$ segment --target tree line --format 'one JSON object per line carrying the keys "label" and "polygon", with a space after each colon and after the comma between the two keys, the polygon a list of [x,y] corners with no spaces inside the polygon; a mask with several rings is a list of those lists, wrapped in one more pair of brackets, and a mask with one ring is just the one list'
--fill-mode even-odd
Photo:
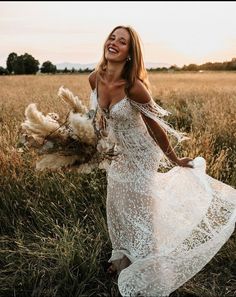
{"label": "tree line", "polygon": [[51,61],[47,61],[43,62],[41,67],[39,67],[40,64],[38,60],[36,59],[31,55],[27,53],[23,55],[18,56],[17,53],[13,52],[8,55],[8,57],[6,63],[6,68],[0,66],[0,75],[15,74],[35,74],[39,72],[42,73],[49,73],[53,74],[58,73],[78,73],[91,72],[91,70],[87,68],[83,69],[75,70],[73,67],[72,70],[68,70],[65,66],[65,69],[61,70],[57,69],[56,65],[54,65]]}
{"label": "tree line", "polygon": [[[81,69],[77,70],[73,67],[71,71],[66,68],[62,70],[57,69],[56,65],[54,65],[51,61],[47,61],[43,62],[41,67],[39,67],[40,62],[31,55],[27,53],[23,55],[18,56],[16,52],[11,52],[8,56],[6,63],[6,68],[0,66],[0,75],[15,74],[35,74],[39,72],[42,73],[49,73],[53,74],[58,73],[88,73],[94,70],[87,68],[83,70]],[[158,68],[154,68],[146,69],[151,72],[154,71],[203,71],[207,70],[216,71],[236,71],[236,58],[232,58],[232,61],[218,62],[208,62],[200,65],[194,64],[184,65],[183,67],[179,67],[176,65],[172,65],[168,68],[166,67]]]}
{"label": "tree line", "polygon": [[176,71],[207,71],[205,70],[212,71],[236,71],[236,58],[232,58],[232,60],[231,61],[219,62],[207,62],[203,64],[199,65],[195,64],[184,65],[183,67],[179,67],[176,65],[172,65],[168,68],[164,67],[160,68],[152,68],[148,70],[151,71]]}

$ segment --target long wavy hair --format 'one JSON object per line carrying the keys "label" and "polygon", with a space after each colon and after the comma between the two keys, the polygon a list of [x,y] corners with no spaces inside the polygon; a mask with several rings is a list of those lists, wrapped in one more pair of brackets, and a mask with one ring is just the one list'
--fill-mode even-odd
{"label": "long wavy hair", "polygon": [[129,55],[131,58],[131,60],[126,62],[122,72],[122,78],[126,80],[126,84],[125,89],[126,95],[129,95],[129,92],[134,83],[137,78],[141,80],[148,90],[151,95],[150,83],[148,78],[147,71],[144,65],[142,50],[141,45],[141,40],[137,32],[130,26],[124,26],[120,25],[115,27],[110,33],[106,39],[103,46],[103,55],[100,61],[95,68],[95,69],[99,75],[104,74],[107,64],[107,60],[105,57],[105,45],[107,41],[116,29],[122,28],[127,30],[130,36],[130,40]]}

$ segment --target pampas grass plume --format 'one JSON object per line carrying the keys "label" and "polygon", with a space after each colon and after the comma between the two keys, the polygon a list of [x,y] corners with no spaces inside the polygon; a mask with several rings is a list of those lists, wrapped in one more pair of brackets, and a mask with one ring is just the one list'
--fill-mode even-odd
{"label": "pampas grass plume", "polygon": [[87,113],[88,111],[87,107],[86,107],[78,97],[73,95],[73,93],[68,89],[62,86],[59,88],[58,95],[59,97],[67,103],[72,110],[76,113]]}
{"label": "pampas grass plume", "polygon": [[75,161],[79,159],[80,157],[75,155],[67,156],[61,155],[56,153],[54,154],[48,154],[44,156],[41,160],[36,163],[36,170],[40,170],[39,171],[46,169],[51,169],[55,170],[60,168],[62,167],[66,167],[72,165]]}
{"label": "pampas grass plume", "polygon": [[22,128],[29,132],[39,135],[43,137],[46,136],[54,131],[56,131],[60,126],[58,122],[54,119],[48,116],[44,116],[37,108],[35,103],[30,103],[32,104],[29,104],[25,111],[25,115],[26,119],[24,123],[21,124]]}
{"label": "pampas grass plume", "polygon": [[92,120],[87,118],[85,115],[80,115],[79,113],[75,113],[71,112],[69,115],[69,119],[71,128],[73,129],[73,133],[83,140],[83,142],[87,143],[88,144],[95,144],[96,138],[96,137],[92,123]]}

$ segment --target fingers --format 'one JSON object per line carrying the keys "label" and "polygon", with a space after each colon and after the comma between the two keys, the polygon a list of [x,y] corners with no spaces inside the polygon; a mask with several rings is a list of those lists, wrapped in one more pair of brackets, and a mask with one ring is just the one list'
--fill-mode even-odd
{"label": "fingers", "polygon": [[181,166],[184,167],[194,168],[193,159],[191,158],[185,157],[187,158],[182,158],[181,162],[182,160],[182,162]]}
{"label": "fingers", "polygon": [[178,161],[178,166],[185,167],[194,168],[193,158],[192,160],[192,158],[184,157],[186,158],[181,158],[179,163]]}

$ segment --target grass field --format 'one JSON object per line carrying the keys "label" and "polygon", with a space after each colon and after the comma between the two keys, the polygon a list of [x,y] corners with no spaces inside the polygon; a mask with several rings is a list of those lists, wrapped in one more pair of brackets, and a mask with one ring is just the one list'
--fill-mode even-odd
{"label": "grass field", "polygon": [[[4,76],[0,77],[0,201],[0,230],[1,234],[0,253],[0,297],[23,297],[27,296],[42,297],[120,296],[118,291],[116,278],[111,279],[105,274],[104,266],[110,256],[111,248],[106,222],[106,176],[104,170],[94,170],[90,175],[79,175],[74,172],[35,172],[35,157],[33,153],[21,153],[17,151],[16,145],[18,141],[20,124],[24,119],[24,110],[29,103],[36,102],[40,111],[46,112],[57,112],[63,117],[68,111],[67,106],[57,98],[57,92],[60,86],[64,85],[88,104],[90,93],[90,87],[87,79],[88,75],[66,75]],[[191,139],[178,147],[176,152],[181,157],[187,156],[191,157],[202,156],[207,160],[207,174],[236,188],[236,73],[222,72],[211,72],[209,73],[166,73],[150,74],[153,98],[162,106],[172,112],[168,119],[177,129],[187,132]],[[170,297],[231,297],[236,296],[236,230],[228,241],[211,261],[194,277],[173,293]]]}

